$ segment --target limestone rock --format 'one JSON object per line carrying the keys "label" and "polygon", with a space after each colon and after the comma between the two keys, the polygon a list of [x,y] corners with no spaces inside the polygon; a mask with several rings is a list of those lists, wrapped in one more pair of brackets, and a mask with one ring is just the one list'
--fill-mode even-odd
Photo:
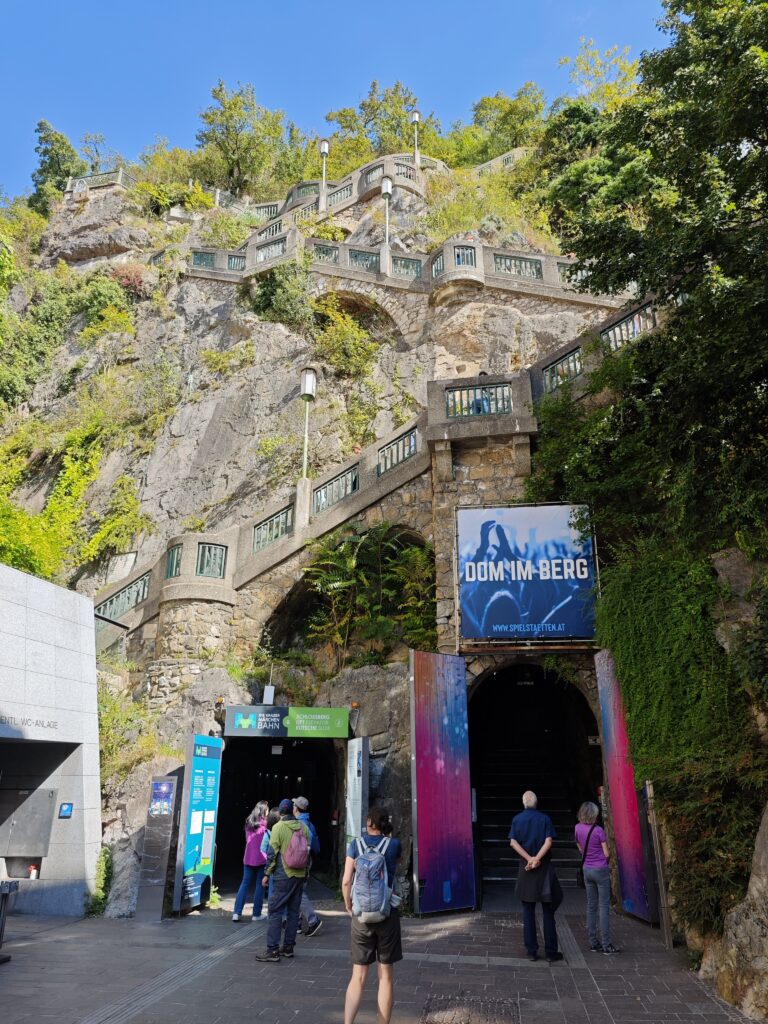
{"label": "limestone rock", "polygon": [[127,208],[129,194],[120,188],[107,188],[94,192],[84,203],[64,202],[56,209],[41,242],[40,252],[42,266],[53,266],[60,259],[70,264],[80,264],[94,260],[113,257],[147,248],[151,242],[150,235],[144,227],[131,223]]}
{"label": "limestone rock", "polygon": [[701,969],[702,976],[713,982],[722,998],[738,1006],[749,1016],[756,1019],[768,1019],[768,804],[764,811],[756,842],[750,879],[746,899],[731,910],[726,917],[722,939],[707,945]]}

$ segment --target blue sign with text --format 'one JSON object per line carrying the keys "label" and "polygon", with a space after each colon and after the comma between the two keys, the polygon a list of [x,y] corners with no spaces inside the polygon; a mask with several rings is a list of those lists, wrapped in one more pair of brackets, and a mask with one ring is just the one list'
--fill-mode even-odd
{"label": "blue sign with text", "polygon": [[223,739],[195,734],[191,746],[191,764],[189,759],[186,767],[187,813],[184,825],[183,873],[181,903],[181,909],[188,910],[208,901],[211,889],[213,868],[215,838],[223,748]]}
{"label": "blue sign with text", "polygon": [[595,574],[592,539],[574,525],[574,518],[584,518],[585,509],[568,505],[521,505],[504,507],[457,508],[460,633],[461,640],[480,641],[548,641],[593,640],[594,634]]}

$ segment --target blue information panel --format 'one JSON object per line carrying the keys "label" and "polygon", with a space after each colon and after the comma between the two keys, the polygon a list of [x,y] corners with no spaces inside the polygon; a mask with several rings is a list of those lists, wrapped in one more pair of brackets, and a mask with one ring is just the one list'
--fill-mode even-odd
{"label": "blue information panel", "polygon": [[223,747],[222,739],[196,734],[192,740],[185,773],[185,791],[182,818],[182,831],[179,855],[182,859],[183,872],[174,902],[182,911],[191,909],[209,900],[212,881],[214,850]]}
{"label": "blue information panel", "polygon": [[549,641],[592,640],[594,636],[595,573],[592,540],[573,525],[576,516],[583,517],[584,508],[567,505],[521,505],[504,507],[457,508],[458,565],[461,639],[472,641]]}

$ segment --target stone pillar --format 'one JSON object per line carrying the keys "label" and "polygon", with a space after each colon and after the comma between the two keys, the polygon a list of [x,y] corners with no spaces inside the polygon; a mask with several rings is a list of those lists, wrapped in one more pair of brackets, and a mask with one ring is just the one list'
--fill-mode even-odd
{"label": "stone pillar", "polygon": [[312,481],[307,478],[302,478],[297,481],[294,508],[294,531],[296,532],[307,527],[310,523],[312,491]]}
{"label": "stone pillar", "polygon": [[384,243],[380,248],[380,272],[382,275],[391,276],[391,249],[389,244]]}

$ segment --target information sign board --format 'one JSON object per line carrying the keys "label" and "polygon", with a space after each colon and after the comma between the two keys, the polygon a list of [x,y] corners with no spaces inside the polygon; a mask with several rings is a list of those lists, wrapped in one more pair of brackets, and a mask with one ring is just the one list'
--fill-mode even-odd
{"label": "information sign board", "polygon": [[345,708],[333,708],[313,707],[309,708],[265,705],[234,706],[226,707],[225,722],[225,736],[275,737],[298,738],[347,738],[349,730],[349,711]]}
{"label": "information sign board", "polygon": [[184,793],[174,896],[174,910],[189,910],[209,900],[212,881],[215,838],[223,747],[223,739],[202,735],[194,735],[189,746],[185,770]]}
{"label": "information sign board", "polygon": [[348,843],[353,839],[361,837],[366,827],[369,795],[369,737],[361,737],[349,740],[347,748],[346,797],[346,838]]}

